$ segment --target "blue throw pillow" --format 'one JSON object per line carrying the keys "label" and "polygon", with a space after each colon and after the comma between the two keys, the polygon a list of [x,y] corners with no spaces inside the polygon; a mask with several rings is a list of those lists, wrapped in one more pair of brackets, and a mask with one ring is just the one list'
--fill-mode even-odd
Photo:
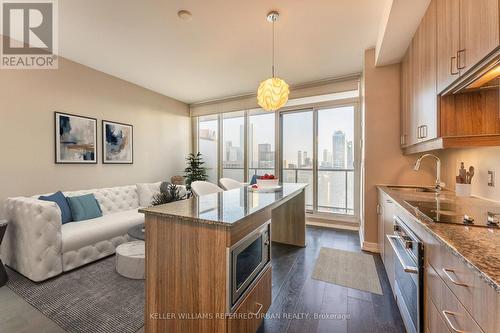
{"label": "blue throw pillow", "polygon": [[41,196],[40,195],[39,200],[55,202],[59,207],[61,211],[61,218],[62,224],[68,223],[73,221],[72,217],[72,213],[69,205],[64,194],[60,191],[57,192],[49,196]]}
{"label": "blue throw pillow", "polygon": [[80,196],[74,197],[68,197],[67,200],[71,209],[73,221],[79,221],[91,219],[103,216],[102,215],[102,211],[93,193],[87,195]]}

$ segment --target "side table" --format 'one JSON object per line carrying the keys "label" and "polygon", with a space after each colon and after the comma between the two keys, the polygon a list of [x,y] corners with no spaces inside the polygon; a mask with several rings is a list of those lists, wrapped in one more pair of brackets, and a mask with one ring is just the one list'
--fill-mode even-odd
{"label": "side table", "polygon": [[[4,286],[7,282],[8,280],[8,276],[4,266],[0,258],[0,287]],[[8,224],[8,220],[0,220],[0,245],[1,245],[3,237],[5,233]]]}

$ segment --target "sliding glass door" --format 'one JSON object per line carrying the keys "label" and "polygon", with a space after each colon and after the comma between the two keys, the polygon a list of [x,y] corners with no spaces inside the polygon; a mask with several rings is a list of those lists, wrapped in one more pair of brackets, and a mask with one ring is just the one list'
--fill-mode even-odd
{"label": "sliding glass door", "polygon": [[318,151],[317,194],[318,202],[317,211],[320,212],[353,215],[354,211],[354,173],[355,169],[354,138],[354,106],[347,106],[317,110],[318,124]]}
{"label": "sliding glass door", "polygon": [[306,193],[306,207],[308,211],[313,213],[343,215],[347,217],[355,216],[356,188],[358,184],[358,150],[355,144],[358,133],[356,109],[357,104],[352,104],[325,108],[280,112],[280,128],[281,136],[280,145],[281,167],[280,172],[283,182],[309,183]]}

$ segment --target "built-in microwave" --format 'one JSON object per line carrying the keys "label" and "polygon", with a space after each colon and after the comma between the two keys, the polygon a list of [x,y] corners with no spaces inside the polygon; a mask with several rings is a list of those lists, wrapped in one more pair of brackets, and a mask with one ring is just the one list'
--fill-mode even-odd
{"label": "built-in microwave", "polygon": [[229,278],[231,294],[231,306],[234,306],[252,283],[264,269],[270,261],[271,256],[270,231],[270,222],[260,227],[232,246],[229,251],[230,267],[230,274]]}

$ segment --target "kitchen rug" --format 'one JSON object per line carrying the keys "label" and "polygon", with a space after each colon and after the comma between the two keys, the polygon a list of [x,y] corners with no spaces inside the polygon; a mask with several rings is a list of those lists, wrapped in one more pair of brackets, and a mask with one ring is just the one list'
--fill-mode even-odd
{"label": "kitchen rug", "polygon": [[383,295],[373,256],[360,252],[353,252],[330,248],[322,247],[318,256],[312,276],[313,279],[319,280],[351,288],[365,291],[380,295]]}

